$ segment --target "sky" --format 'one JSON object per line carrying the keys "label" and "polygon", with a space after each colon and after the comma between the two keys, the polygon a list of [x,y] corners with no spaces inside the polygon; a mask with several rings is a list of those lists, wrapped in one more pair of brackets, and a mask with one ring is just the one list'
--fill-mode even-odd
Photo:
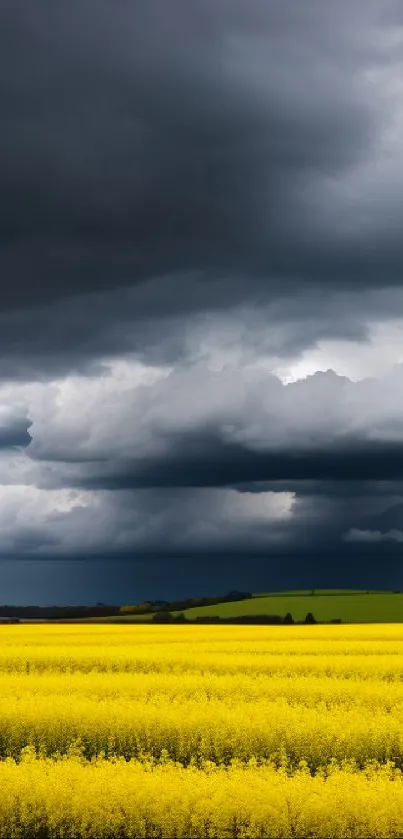
{"label": "sky", "polygon": [[42,0],[2,0],[0,10],[0,603],[117,603],[222,593],[235,588],[252,591],[335,586],[403,589],[403,10],[401,0],[270,0]]}

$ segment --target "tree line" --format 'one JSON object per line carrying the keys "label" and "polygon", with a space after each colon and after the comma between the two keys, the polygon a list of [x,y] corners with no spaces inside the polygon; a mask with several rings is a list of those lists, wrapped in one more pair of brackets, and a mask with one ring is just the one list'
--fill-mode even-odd
{"label": "tree line", "polygon": [[[168,611],[160,611],[153,614],[152,623],[161,623],[214,624],[279,625],[308,624],[314,624],[319,623],[311,612],[308,613],[303,621],[295,621],[291,613],[287,613],[285,616],[261,614],[262,615],[242,615],[226,617],[222,617],[218,615],[207,615],[199,616],[189,620],[183,612],[175,615]],[[320,623],[339,623],[343,621],[339,618],[326,621]]]}
{"label": "tree line", "polygon": [[216,605],[225,602],[233,602],[240,601],[252,598],[252,593],[233,590],[226,594],[220,596],[182,599],[170,601],[164,600],[152,600],[144,601],[138,604],[121,606],[118,613],[127,615],[134,614],[138,615],[161,612],[179,612],[196,607]]}

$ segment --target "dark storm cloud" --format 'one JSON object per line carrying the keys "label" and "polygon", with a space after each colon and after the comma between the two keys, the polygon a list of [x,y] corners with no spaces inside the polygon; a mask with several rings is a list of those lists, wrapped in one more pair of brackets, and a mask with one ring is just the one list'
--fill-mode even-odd
{"label": "dark storm cloud", "polygon": [[[33,423],[33,443],[28,452],[32,481],[44,492],[79,490],[99,500],[46,519],[49,531],[57,535],[56,544],[25,551],[34,556],[48,554],[64,559],[83,556],[132,557],[134,561],[166,559],[174,570],[180,557],[188,559],[190,580],[194,568],[208,556],[231,558],[236,566],[252,557],[266,558],[269,569],[285,563],[294,575],[299,562],[314,569],[318,580],[330,575],[326,562],[341,574],[350,561],[361,567],[367,554],[369,565],[379,557],[379,548],[392,559],[397,556],[400,537],[399,520],[403,502],[403,449],[400,420],[401,364],[382,378],[354,382],[328,371],[284,387],[275,376],[226,370],[214,373],[202,364],[175,370],[152,384],[113,394],[115,414],[109,413],[110,391],[98,382],[100,398],[93,401],[92,422],[63,417],[63,404],[50,403],[50,415]],[[80,405],[80,390],[72,405]]]}
{"label": "dark storm cloud", "polygon": [[377,498],[399,496],[403,496],[403,482],[394,479],[390,480],[365,480],[349,478],[345,480],[338,479],[314,480],[291,480],[248,482],[235,484],[238,492],[256,493],[267,492],[287,492],[295,494],[301,497],[309,497],[321,495],[329,499],[367,499],[373,497]]}
{"label": "dark storm cloud", "polygon": [[32,424],[31,420],[23,417],[8,417],[2,418],[0,413],[0,451],[6,449],[24,447],[28,446],[30,443],[32,438],[28,430]]}
{"label": "dark storm cloud", "polygon": [[115,291],[76,295],[40,306],[0,313],[0,351],[2,355],[1,379],[44,379],[62,375],[68,372],[96,375],[106,371],[100,359],[130,352],[145,364],[170,365],[200,356],[206,340],[212,342],[212,350],[230,347],[241,350],[245,358],[259,355],[278,356],[284,359],[295,356],[317,341],[337,339],[364,341],[369,335],[365,320],[376,312],[386,315],[403,313],[403,301],[392,294],[367,294],[365,301],[358,302],[352,295],[334,297],[330,305],[329,294],[302,294],[291,297],[280,297],[270,305],[226,307],[226,298],[242,300],[245,293],[245,286],[239,281],[221,279],[206,284],[196,275],[158,279],[135,289],[120,289]]}
{"label": "dark storm cloud", "polygon": [[151,382],[121,389],[99,379],[83,418],[79,410],[88,388],[83,380],[78,380],[71,392],[73,418],[65,417],[65,403],[59,401],[57,388],[41,416],[36,416],[32,429],[33,441],[28,453],[31,464],[55,463],[55,476],[62,484],[112,489],[150,487],[212,487],[274,482],[330,483],[346,485],[350,483],[370,484],[369,495],[374,483],[385,482],[403,482],[403,446],[400,396],[403,379],[403,364],[398,365],[382,377],[353,382],[329,370],[286,385],[274,376],[254,369],[231,367],[215,371],[200,363],[175,368]]}
{"label": "dark storm cloud", "polygon": [[[50,0],[6,0],[0,6],[0,273],[2,280],[0,318],[1,393],[6,405],[14,393],[10,379],[32,380],[22,394],[33,419],[32,429],[18,407],[0,414],[1,483],[0,557],[56,560],[66,570],[69,559],[98,559],[74,586],[93,593],[100,558],[112,560],[124,579],[120,558],[132,559],[144,583],[129,599],[217,592],[234,587],[260,589],[328,585],[376,585],[376,575],[396,583],[403,501],[402,368],[383,381],[354,383],[329,372],[285,388],[276,377],[252,372],[260,360],[293,358],[317,341],[338,338],[366,341],[370,320],[401,316],[402,239],[400,78],[403,15],[400,3],[377,0],[336,3],[250,0],[76,0],[56,5]],[[131,388],[130,375],[110,372],[108,357],[127,354],[164,367],[160,379]],[[106,573],[94,599],[108,600],[109,579],[118,601],[128,592]],[[79,371],[85,380],[42,381]],[[290,510],[285,493],[294,493]]]}
{"label": "dark storm cloud", "polygon": [[371,526],[373,530],[378,530],[385,532],[395,530],[403,529],[403,503],[401,502],[389,507],[377,516],[372,516],[371,519],[366,522],[367,527]]}
{"label": "dark storm cloud", "polygon": [[[256,483],[255,492],[266,491],[268,483],[283,482],[283,488],[297,487],[297,482],[343,482],[341,493],[345,494],[347,482],[378,482],[403,481],[403,444],[375,442],[363,443],[359,439],[347,438],[336,445],[331,444],[326,448],[316,449],[254,451],[244,445],[228,442],[211,433],[197,434],[183,434],[173,443],[169,454],[161,458],[145,458],[117,460],[108,463],[107,456],[104,463],[90,464],[89,474],[70,478],[72,485],[95,489],[123,489],[147,487],[212,487],[244,485],[249,492],[249,483]],[[353,488],[349,487],[348,492],[356,494]],[[331,492],[336,496],[337,492],[332,486]]]}
{"label": "dark storm cloud", "polygon": [[396,60],[397,48],[384,39],[398,15],[398,4],[385,2],[327,4],[309,0],[298,10],[294,3],[229,0],[198,2],[148,0],[119,3],[76,0],[58,7],[46,0],[31,2],[2,3],[0,14],[0,105],[3,127],[0,142],[0,177],[2,188],[0,271],[5,280],[2,307],[31,305],[76,292],[108,289],[162,275],[169,286],[170,276],[196,270],[202,278],[236,277],[235,282],[215,286],[217,304],[224,293],[226,303],[269,298],[277,291],[317,282],[338,288],[379,282],[380,265],[389,285],[399,282],[403,263],[400,236],[383,227],[384,207],[378,208],[376,193],[369,213],[381,221],[377,237],[336,229],[341,210],[336,201],[330,226],[321,229],[321,192],[324,180],[337,181],[359,161],[375,152],[384,118],[384,102],[362,71]]}

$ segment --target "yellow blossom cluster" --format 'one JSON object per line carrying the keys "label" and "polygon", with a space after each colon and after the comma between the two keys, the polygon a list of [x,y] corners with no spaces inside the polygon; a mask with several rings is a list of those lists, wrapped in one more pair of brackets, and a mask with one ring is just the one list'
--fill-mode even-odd
{"label": "yellow blossom cluster", "polygon": [[121,626],[73,625],[4,626],[0,628],[0,837],[155,837],[248,837],[281,836],[396,837],[403,834],[403,625],[255,626]]}
{"label": "yellow blossom cluster", "polygon": [[239,764],[223,767],[208,763],[199,768],[186,767],[167,761],[154,765],[149,761],[125,761],[122,757],[109,760],[98,758],[88,763],[73,754],[63,759],[37,758],[28,751],[17,764],[11,757],[0,763],[0,837],[21,837],[108,839],[123,837],[138,839],[168,839],[193,838],[263,839],[270,836],[300,839],[362,837],[378,838],[401,837],[403,820],[403,776],[390,765],[368,767],[365,773],[347,765],[341,768],[333,766],[312,776],[303,765],[290,776],[285,769],[276,770],[270,765]]}

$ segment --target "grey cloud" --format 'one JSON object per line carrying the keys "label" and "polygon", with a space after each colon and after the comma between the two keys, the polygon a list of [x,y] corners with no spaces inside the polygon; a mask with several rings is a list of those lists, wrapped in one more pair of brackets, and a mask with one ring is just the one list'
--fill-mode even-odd
{"label": "grey cloud", "polygon": [[[14,558],[132,558],[145,575],[148,559],[166,584],[169,568],[198,585],[203,564],[231,576],[231,585],[261,588],[292,573],[312,585],[335,583],[335,577],[375,568],[380,548],[395,580],[403,499],[402,366],[382,378],[354,383],[329,371],[286,387],[271,373],[279,360],[296,357],[319,341],[337,338],[367,342],[371,321],[402,316],[401,274],[403,269],[400,137],[403,119],[397,88],[401,75],[403,18],[400,3],[378,0],[337,3],[245,0],[131,0],[125,3],[78,0],[57,7],[48,0],[18,0],[0,7],[0,110],[4,127],[0,139],[0,272],[4,282],[0,310],[1,399],[7,406],[0,424],[1,471],[0,556]],[[112,365],[132,356],[151,365],[134,388]],[[286,513],[275,506],[292,497]]]}
{"label": "grey cloud", "polygon": [[22,556],[59,558],[71,556],[83,557],[104,556],[183,556],[202,553],[210,550],[225,554],[246,552],[261,553],[273,546],[281,546],[287,539],[284,523],[290,515],[290,499],[271,492],[266,496],[247,496],[232,490],[215,490],[171,491],[168,495],[163,491],[126,492],[121,495],[105,492],[100,494],[45,490],[34,487],[14,486],[1,507],[0,558]]}
{"label": "grey cloud", "polygon": [[[403,440],[400,397],[403,366],[396,366],[392,373],[380,378],[353,382],[330,371],[285,386],[274,376],[252,368],[228,368],[214,372],[204,364],[196,363],[161,374],[152,382],[118,390],[111,380],[100,380],[90,396],[85,379],[78,381],[70,396],[70,408],[74,417],[65,421],[63,405],[59,405],[55,388],[55,399],[33,419],[30,459],[34,462],[54,462],[61,484],[113,489],[163,486],[226,486],[256,482],[329,481],[372,483],[403,480]],[[109,409],[113,397],[114,410]],[[87,406],[82,414],[84,398]]]}
{"label": "grey cloud", "polygon": [[308,0],[301,15],[293,3],[228,0],[196,2],[152,0],[131,0],[125,4],[76,0],[57,10],[49,0],[39,0],[34,9],[24,0],[1,5],[0,16],[0,108],[6,129],[0,137],[0,177],[3,199],[0,215],[0,269],[4,282],[0,319],[2,377],[35,380],[71,372],[102,372],[102,357],[131,352],[151,363],[172,363],[197,353],[194,336],[203,332],[197,318],[213,319],[219,332],[232,320],[246,346],[287,357],[330,337],[366,341],[368,319],[402,314],[400,208],[395,185],[400,167],[396,143],[384,148],[380,139],[397,113],[398,100],[389,92],[390,79],[399,76],[401,15],[398,4],[380,0],[332,5]]}
{"label": "grey cloud", "polygon": [[[78,557],[100,555],[143,557],[184,557],[257,555],[315,557],[334,555],[337,547],[353,559],[380,540],[353,536],[365,532],[397,533],[403,525],[403,445],[400,422],[401,365],[384,377],[354,383],[329,371],[284,387],[277,378],[244,368],[214,372],[201,364],[176,369],[146,384],[119,389],[115,381],[79,380],[70,383],[69,402],[60,402],[57,387],[47,404],[41,397],[33,414],[33,441],[27,453],[31,471],[26,471],[32,486],[42,488],[38,504],[42,510],[45,497],[49,497],[45,521],[24,553],[31,556]],[[52,493],[69,492],[72,488],[80,494],[70,509],[52,512]],[[390,554],[396,550],[396,540],[389,536],[381,539]],[[37,542],[47,529],[54,541],[41,547]],[[286,512],[269,513],[283,498]]]}
{"label": "grey cloud", "polygon": [[30,443],[32,438],[28,430],[32,424],[32,420],[22,417],[2,417],[0,413],[0,450],[22,447],[27,447]]}
{"label": "grey cloud", "polygon": [[[225,305],[226,295],[242,299],[243,287],[238,282],[238,290],[227,280],[204,284],[196,275],[185,278],[158,278],[138,288],[72,296],[62,302],[58,301],[35,307],[0,313],[0,351],[2,355],[2,380],[47,380],[69,373],[93,375],[105,372],[104,360],[124,354],[132,355],[146,364],[167,365],[211,357],[213,364],[253,360],[259,357],[286,359],[297,355],[320,340],[339,338],[361,342],[368,338],[367,320],[381,313],[387,317],[403,311],[403,301],[394,295],[383,295],[383,302],[375,295],[367,294],[364,304],[352,296],[299,295],[280,297],[268,306]],[[220,305],[215,297],[218,287],[221,295]]]}
{"label": "grey cloud", "polygon": [[357,528],[351,528],[345,535],[345,540],[350,542],[367,543],[378,543],[388,541],[403,542],[403,532],[398,530],[390,530],[384,533],[377,530],[361,530]]}
{"label": "grey cloud", "polygon": [[[67,469],[61,465],[58,479],[63,485],[112,490],[154,487],[192,487],[243,486],[247,483],[268,485],[280,490],[278,483],[299,490],[299,482],[343,482],[343,488],[337,493],[332,487],[332,494],[345,495],[344,487],[346,482],[372,481],[372,492],[378,493],[373,481],[403,481],[403,446],[383,444],[361,446],[360,441],[348,440],[344,448],[340,445],[317,451],[298,449],[293,453],[286,451],[253,452],[245,446],[223,442],[212,435],[183,435],[177,442],[172,451],[163,458],[111,459],[96,463],[89,461],[85,468]],[[349,486],[348,495],[357,495],[353,488]],[[320,491],[326,492],[325,485]],[[370,494],[364,490],[363,495]]]}
{"label": "grey cloud", "polygon": [[[296,14],[294,3],[226,2],[193,3],[175,0],[167,6],[162,0],[116,4],[74,0],[62,10],[43,0],[33,8],[24,1],[1,6],[1,107],[7,131],[1,135],[1,159],[7,162],[0,173],[3,197],[1,269],[8,282],[3,306],[29,305],[72,293],[131,284],[151,277],[197,271],[204,277],[237,276],[245,299],[268,298],[281,289],[317,282],[349,287],[378,282],[381,263],[390,285],[400,281],[401,257],[400,236],[386,241],[375,193],[373,213],[380,223],[379,237],[362,243],[360,232],[337,234],[337,216],[348,214],[348,195],[334,201],[330,226],[323,227],[320,199],[324,179],[339,179],[364,158],[377,153],[379,128],[385,121],[385,103],[364,70],[387,66],[400,55],[385,38],[395,13],[395,4],[381,2],[325,7],[314,0],[305,4],[304,15]],[[233,300],[230,283],[225,301]]]}
{"label": "grey cloud", "polygon": [[[355,534],[368,533],[367,522],[371,519],[375,528],[380,516],[392,509],[396,502],[394,497],[343,499],[334,499],[320,493],[302,497],[276,492],[247,493],[225,488],[205,489],[179,488],[130,490],[74,493],[67,491],[15,487],[7,498],[7,507],[1,510],[2,522],[0,544],[0,558],[19,559],[23,557],[46,558],[60,561],[67,558],[81,560],[102,557],[116,560],[125,557],[136,563],[145,560],[187,558],[190,571],[193,562],[202,557],[244,559],[248,556],[265,556],[269,565],[274,557],[299,557],[304,563],[309,556],[317,563],[335,562],[337,548],[340,553],[335,565],[346,555],[359,557],[365,538],[355,538]],[[386,551],[395,552],[398,529],[393,528],[381,540],[369,538],[366,542],[386,541]]]}

